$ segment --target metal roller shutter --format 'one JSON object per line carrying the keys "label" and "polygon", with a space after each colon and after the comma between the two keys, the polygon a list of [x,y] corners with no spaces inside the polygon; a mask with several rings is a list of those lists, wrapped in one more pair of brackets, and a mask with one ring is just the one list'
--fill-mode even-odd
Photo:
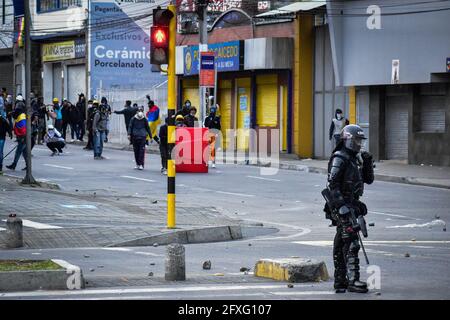
{"label": "metal roller shutter", "polygon": [[231,102],[232,96],[231,98],[232,93],[231,88],[231,80],[224,80],[219,83],[219,110],[218,114],[220,115],[221,119],[221,128],[223,139],[223,146],[225,150],[228,145],[226,141],[226,130],[231,128]]}
{"label": "metal roller shutter", "polygon": [[410,99],[405,99],[405,96],[399,95],[401,96],[391,96],[386,98],[386,159],[394,159],[403,160],[408,159],[408,107],[407,103]]}
{"label": "metal roller shutter", "polygon": [[445,124],[446,102],[446,97],[447,93],[446,84],[428,84],[421,86],[420,95],[420,124],[419,122],[421,132],[445,132]]}
{"label": "metal roller shutter", "polygon": [[76,103],[78,100],[78,93],[86,93],[85,86],[86,82],[85,71],[85,65],[75,65],[67,67],[68,77],[68,95],[67,93],[68,98],[72,103]]}
{"label": "metal roller shutter", "polygon": [[257,91],[257,125],[260,127],[277,127],[278,123],[278,82],[277,75],[262,75],[256,77]]}
{"label": "metal roller shutter", "polygon": [[12,61],[1,61],[0,64],[0,88],[4,88],[3,87],[7,88],[8,93],[12,92],[13,86],[13,82],[14,66]]}

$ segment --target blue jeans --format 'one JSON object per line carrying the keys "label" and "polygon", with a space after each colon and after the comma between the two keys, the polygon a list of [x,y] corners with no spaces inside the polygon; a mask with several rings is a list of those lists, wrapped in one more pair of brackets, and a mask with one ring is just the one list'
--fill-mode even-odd
{"label": "blue jeans", "polygon": [[104,131],[96,131],[98,132],[94,133],[94,139],[93,144],[94,142],[94,149],[93,147],[94,153],[94,157],[98,157],[102,155],[103,147],[103,143],[105,139],[106,135],[106,132]]}
{"label": "blue jeans", "polygon": [[2,166],[3,162],[3,152],[4,148],[5,140],[0,140],[0,167]]}
{"label": "blue jeans", "polygon": [[26,151],[26,138],[24,137],[22,138],[18,138],[18,143],[15,154],[14,160],[12,164],[13,167],[16,167],[20,157],[22,155],[25,161],[26,161],[27,157]]}

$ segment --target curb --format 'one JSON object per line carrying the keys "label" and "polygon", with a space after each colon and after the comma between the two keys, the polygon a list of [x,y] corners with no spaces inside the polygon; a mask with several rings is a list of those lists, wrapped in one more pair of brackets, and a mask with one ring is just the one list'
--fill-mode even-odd
{"label": "curb", "polygon": [[78,266],[71,265],[71,264],[64,260],[52,259],[53,262],[59,265],[64,269],[60,270],[49,270],[27,271],[12,271],[0,272],[0,292],[5,291],[23,291],[46,290],[77,290],[85,288],[85,283],[82,271]]}
{"label": "curb", "polygon": [[196,229],[173,231],[156,235],[113,244],[106,247],[124,247],[147,246],[153,246],[154,244],[163,245],[167,245],[171,243],[187,244],[202,243],[217,242],[243,239],[241,226],[220,226],[218,227],[209,227]]}

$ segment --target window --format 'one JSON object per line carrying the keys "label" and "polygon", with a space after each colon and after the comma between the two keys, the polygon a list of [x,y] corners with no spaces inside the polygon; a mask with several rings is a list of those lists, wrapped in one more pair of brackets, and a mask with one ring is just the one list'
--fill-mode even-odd
{"label": "window", "polygon": [[40,13],[52,11],[65,9],[70,7],[73,6],[81,6],[81,1],[83,0],[38,0],[37,3],[37,12]]}

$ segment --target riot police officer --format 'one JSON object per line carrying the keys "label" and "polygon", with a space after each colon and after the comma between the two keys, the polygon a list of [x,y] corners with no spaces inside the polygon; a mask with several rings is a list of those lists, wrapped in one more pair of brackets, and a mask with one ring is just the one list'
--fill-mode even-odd
{"label": "riot police officer", "polygon": [[364,183],[371,184],[374,179],[372,155],[365,151],[360,152],[363,142],[366,138],[362,129],[356,125],[348,125],[343,128],[340,139],[330,159],[328,166],[328,181],[327,188],[329,192],[330,202],[326,204],[324,210],[327,214],[327,218],[331,219],[333,224],[337,227],[334,241],[333,256],[335,269],[334,278],[334,288],[338,294],[346,291],[364,293],[368,292],[367,283],[360,281],[359,262],[358,253],[360,249],[358,232],[361,226],[357,224],[356,217],[367,215],[367,207],[359,199],[363,195]]}

